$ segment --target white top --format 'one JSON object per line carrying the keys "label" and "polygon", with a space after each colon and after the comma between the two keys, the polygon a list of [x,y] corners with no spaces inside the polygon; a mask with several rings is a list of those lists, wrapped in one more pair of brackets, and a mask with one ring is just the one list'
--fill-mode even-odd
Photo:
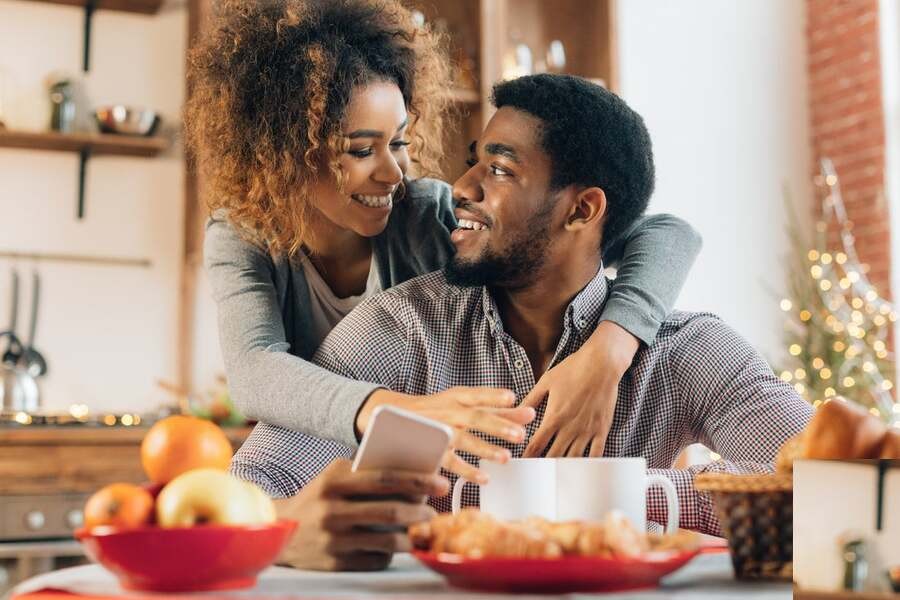
{"label": "white top", "polygon": [[309,290],[310,302],[309,310],[312,318],[313,332],[313,338],[316,346],[320,345],[334,327],[359,304],[365,299],[382,291],[382,287],[373,251],[369,274],[365,289],[361,295],[342,298],[337,297],[304,252],[298,252]]}

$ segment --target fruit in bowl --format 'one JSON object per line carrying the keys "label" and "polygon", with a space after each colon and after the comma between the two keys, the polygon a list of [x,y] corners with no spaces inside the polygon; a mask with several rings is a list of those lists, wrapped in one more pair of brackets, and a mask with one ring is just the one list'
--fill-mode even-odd
{"label": "fruit in bowl", "polygon": [[276,518],[273,502],[255,485],[232,476],[225,472],[213,469],[197,469],[182,474],[166,485],[160,492],[156,500],[157,522],[161,527],[186,527],[205,524],[239,525],[246,524],[262,524],[274,522]]}
{"label": "fruit in bowl", "polygon": [[85,508],[85,526],[75,533],[90,557],[116,575],[125,589],[169,592],[231,589],[252,586],[259,572],[274,562],[297,526],[293,521],[277,520],[273,502],[260,488],[227,473],[232,448],[223,432],[214,424],[191,417],[170,417],[157,423],[147,434],[142,445],[142,463],[151,482],[143,485],[117,483],[102,488],[89,499]]}

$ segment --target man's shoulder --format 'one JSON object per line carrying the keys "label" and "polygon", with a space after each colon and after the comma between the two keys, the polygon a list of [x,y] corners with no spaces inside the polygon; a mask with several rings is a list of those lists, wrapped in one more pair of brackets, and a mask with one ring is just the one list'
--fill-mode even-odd
{"label": "man's shoulder", "polygon": [[675,310],[666,317],[661,324],[654,341],[653,347],[673,347],[694,339],[699,335],[715,335],[733,330],[716,314],[709,312],[700,312]]}
{"label": "man's shoulder", "polygon": [[462,288],[448,283],[442,270],[438,270],[411,279],[386,290],[367,300],[369,302],[388,308],[410,308],[415,309],[432,306],[440,303],[464,301],[474,293],[480,292],[481,288]]}

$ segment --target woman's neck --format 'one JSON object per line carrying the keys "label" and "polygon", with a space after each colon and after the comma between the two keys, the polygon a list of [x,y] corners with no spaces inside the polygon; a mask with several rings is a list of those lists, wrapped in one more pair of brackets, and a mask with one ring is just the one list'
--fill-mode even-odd
{"label": "woman's neck", "polygon": [[370,268],[372,253],[371,240],[352,231],[338,226],[321,215],[316,215],[308,226],[310,234],[304,246],[311,261],[334,294],[339,297],[347,297],[364,293]]}

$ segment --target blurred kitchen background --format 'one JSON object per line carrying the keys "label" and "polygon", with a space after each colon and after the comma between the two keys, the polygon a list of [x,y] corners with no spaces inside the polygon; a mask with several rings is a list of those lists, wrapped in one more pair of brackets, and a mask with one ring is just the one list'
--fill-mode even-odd
{"label": "blurred kitchen background", "polygon": [[[33,354],[5,372],[4,425],[0,429],[0,575],[0,586],[80,552],[69,539],[85,495],[106,477],[135,478],[137,433],[128,432],[169,411],[190,410],[239,426],[239,416],[231,420],[217,337],[215,308],[201,267],[203,185],[187,169],[181,141],[180,112],[185,96],[185,52],[210,9],[210,0],[0,0],[0,241],[0,330],[8,328],[14,312],[21,348],[0,337],[0,350]],[[645,119],[653,138],[658,180],[650,211],[674,213],[701,232],[705,245],[677,304],[681,308],[716,312],[758,347],[780,373],[813,401],[825,400],[849,376],[833,367],[838,383],[824,385],[826,361],[793,345],[818,318],[804,315],[803,278],[812,265],[826,269],[806,282],[822,291],[831,264],[849,264],[876,295],[858,307],[871,330],[861,334],[878,361],[877,391],[889,397],[871,405],[890,421],[893,406],[890,290],[900,262],[892,259],[899,236],[890,236],[900,192],[900,2],[884,0],[414,0],[421,19],[447,32],[458,74],[453,96],[461,116],[445,166],[450,180],[461,172],[463,150],[491,115],[486,95],[495,79],[543,70],[568,72],[596,79],[624,97]],[[842,226],[835,213],[835,182],[818,177],[823,157],[833,160],[848,215]],[[135,132],[98,134],[97,110],[107,124],[134,117]],[[850,230],[859,261],[843,247]],[[841,286],[848,273],[832,273],[835,291]],[[237,444],[247,430],[237,426],[231,433]],[[30,331],[34,305],[37,309],[33,340]],[[876,336],[873,318],[883,316]]]}

